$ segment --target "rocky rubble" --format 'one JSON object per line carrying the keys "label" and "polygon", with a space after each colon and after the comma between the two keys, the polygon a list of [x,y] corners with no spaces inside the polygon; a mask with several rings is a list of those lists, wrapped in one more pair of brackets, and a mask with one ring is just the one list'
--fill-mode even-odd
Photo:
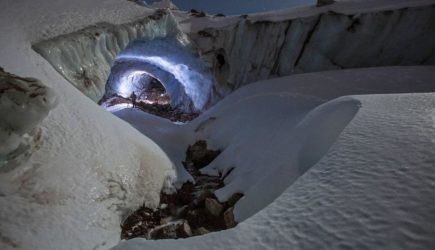
{"label": "rocky rubble", "polygon": [[[181,110],[176,108],[172,108],[168,103],[164,104],[154,103],[149,103],[141,101],[137,101],[137,108],[145,112],[167,119],[171,120],[173,122],[182,122],[184,123],[192,120],[199,116],[199,113],[194,112],[192,113],[187,113]],[[100,104],[103,104],[108,107],[124,103],[131,104],[131,101],[128,99],[117,95],[107,100],[103,100]]]}
{"label": "rocky rubble", "polygon": [[162,193],[159,208],[153,209],[142,207],[129,216],[121,226],[122,230],[121,239],[129,239],[137,237],[143,237],[147,239],[170,239],[185,238],[193,236],[206,234],[210,232],[223,230],[234,227],[238,224],[234,219],[233,208],[236,203],[243,195],[238,193],[234,194],[227,202],[219,202],[214,193],[214,191],[224,186],[224,180],[225,176],[209,176],[201,174],[199,169],[213,161],[219,154],[221,150],[208,150],[206,141],[198,141],[188,147],[186,153],[186,159],[183,163],[185,167],[195,179],[195,185],[189,182],[184,184],[175,194],[166,194]]}

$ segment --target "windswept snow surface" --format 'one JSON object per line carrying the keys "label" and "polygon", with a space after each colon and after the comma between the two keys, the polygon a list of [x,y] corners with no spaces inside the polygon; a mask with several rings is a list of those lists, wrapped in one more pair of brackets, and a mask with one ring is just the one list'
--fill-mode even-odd
{"label": "windswept snow surface", "polygon": [[246,195],[235,207],[236,220],[243,221],[234,229],[184,240],[149,242],[138,238],[121,244],[116,249],[200,249],[264,249],[369,248],[396,249],[414,247],[422,249],[434,244],[435,229],[427,222],[435,220],[434,203],[435,172],[433,151],[435,147],[435,94],[375,95],[339,97],[344,95],[420,92],[435,92],[435,67],[390,67],[326,72],[297,75],[249,85],[232,94],[197,119],[185,126],[179,126],[147,114],[139,115],[135,110],[127,109],[114,113],[158,143],[178,167],[179,173],[183,173],[181,164],[185,148],[197,139],[204,139],[214,148],[220,148],[224,152],[201,172],[212,174],[225,173],[235,168],[225,180],[226,186],[215,193],[223,201],[236,191]]}
{"label": "windswept snow surface", "polygon": [[0,173],[0,249],[108,249],[119,242],[121,218],[130,210],[135,209],[144,202],[152,206],[158,205],[160,191],[167,177],[173,175],[172,164],[163,151],[152,141],[102,109],[81,93],[55,71],[49,63],[31,49],[31,44],[41,39],[73,31],[98,22],[124,23],[144,16],[152,12],[133,3],[118,0],[98,1],[81,0],[75,1],[64,0],[48,1],[22,1],[2,0],[0,6],[0,67],[16,75],[36,78],[55,91],[59,103],[39,125],[42,133],[42,143],[39,149],[34,152],[27,162],[10,171]]}

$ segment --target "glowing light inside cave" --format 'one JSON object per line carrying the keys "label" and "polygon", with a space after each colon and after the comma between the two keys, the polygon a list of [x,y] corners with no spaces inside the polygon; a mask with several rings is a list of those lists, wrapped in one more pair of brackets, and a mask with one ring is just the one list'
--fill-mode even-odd
{"label": "glowing light inside cave", "polygon": [[[196,109],[200,109],[205,105],[208,99],[208,95],[212,86],[212,81],[209,76],[207,76],[191,68],[184,64],[176,63],[172,62],[169,57],[149,56],[126,54],[118,56],[117,60],[127,60],[141,61],[145,63],[151,64],[173,75],[176,80],[183,85],[185,92],[191,99]],[[119,88],[120,93],[128,93],[129,96],[133,90],[131,87],[131,83],[137,80],[133,77],[140,77],[141,74],[145,74],[148,72],[142,71],[136,71],[135,73],[129,74],[121,80]]]}
{"label": "glowing light inside cave", "polygon": [[118,91],[118,94],[124,97],[129,97],[133,91],[134,91],[137,95],[140,90],[137,89],[134,83],[137,81],[139,81],[146,76],[151,79],[154,76],[151,76],[148,72],[141,70],[135,70],[137,71],[132,71],[128,74],[126,74],[120,79],[119,84],[117,87]]}

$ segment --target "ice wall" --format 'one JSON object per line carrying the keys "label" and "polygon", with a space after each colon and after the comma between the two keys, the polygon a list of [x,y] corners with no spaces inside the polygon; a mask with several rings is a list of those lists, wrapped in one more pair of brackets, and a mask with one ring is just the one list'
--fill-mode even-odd
{"label": "ice wall", "polygon": [[53,91],[34,78],[23,78],[6,72],[0,67],[0,142],[0,173],[10,171],[25,161],[40,145],[43,137],[40,129],[38,125],[48,114],[51,109],[57,104],[57,99]]}
{"label": "ice wall", "polygon": [[[391,3],[383,9],[375,6],[369,10],[359,12],[363,5],[355,7],[350,11],[340,7],[334,10],[334,5],[322,11],[318,11],[310,9],[299,12],[287,18],[274,14],[260,18],[245,16],[223,28],[215,23],[224,23],[225,19],[212,21],[210,26],[190,34],[191,38],[195,41],[203,55],[203,59],[214,65],[214,74],[218,91],[223,94],[227,94],[243,85],[263,79],[300,73],[339,69],[381,66],[410,65],[435,65],[435,6],[432,1],[430,5],[421,7],[397,8]],[[348,3],[350,7],[361,3]]]}
{"label": "ice wall", "polygon": [[[339,69],[382,66],[411,65],[435,65],[435,1],[428,0],[391,2],[384,1],[368,1],[372,6],[368,6],[362,1],[338,3],[322,7],[313,7],[290,13],[272,13],[256,16],[226,17],[211,17],[195,18],[184,12],[174,12],[178,21],[168,11],[157,11],[154,15],[132,23],[120,25],[100,24],[69,34],[35,44],[34,49],[42,55],[70,82],[94,101],[98,101],[103,96],[107,79],[116,57],[129,43],[139,38],[145,41],[168,37],[173,37],[182,44],[191,46],[199,52],[202,60],[213,67],[212,77],[214,82],[211,89],[207,76],[199,81],[206,71],[198,70],[192,84],[185,84],[192,81],[191,67],[173,67],[183,65],[190,59],[177,60],[177,65],[172,65],[166,60],[147,62],[140,58],[148,68],[161,69],[160,73],[174,86],[177,81],[183,85],[169,90],[173,95],[173,105],[181,104],[199,109],[212,103],[242,86],[260,80],[300,73]],[[165,55],[174,59],[173,50]],[[212,93],[207,96],[208,87]],[[186,76],[190,79],[180,80]]]}
{"label": "ice wall", "polygon": [[157,38],[151,41],[147,40],[137,40],[133,42],[117,56],[114,67],[112,69],[106,88],[106,96],[116,92],[127,97],[136,89],[127,86],[135,86],[140,78],[131,77],[138,74],[149,74],[158,79],[163,85],[171,98],[171,106],[181,108],[188,112],[202,110],[209,100],[213,85],[212,77],[210,67],[198,58],[198,55],[194,54],[189,46],[171,37]]}
{"label": "ice wall", "polygon": [[178,30],[177,25],[173,18],[167,12],[158,10],[155,14],[133,22],[119,25],[115,25],[108,23],[100,23],[78,31],[60,36],[34,44],[33,49],[39,53],[52,64],[54,68],[68,80],[72,84],[94,101],[99,101],[104,94],[105,86],[107,80],[110,73],[110,69],[116,57],[130,42],[140,38],[150,40],[155,38],[171,36],[182,41],[186,39],[183,34]]}

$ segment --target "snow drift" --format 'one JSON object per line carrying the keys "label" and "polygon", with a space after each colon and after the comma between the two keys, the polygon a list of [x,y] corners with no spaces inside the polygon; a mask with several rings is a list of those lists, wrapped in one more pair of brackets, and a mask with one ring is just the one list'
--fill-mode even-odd
{"label": "snow drift", "polygon": [[[152,141],[98,106],[75,88],[44,59],[31,48],[31,43],[83,28],[93,23],[110,21],[115,24],[126,23],[145,15],[153,13],[132,3],[116,1],[59,1],[2,1],[0,11],[0,33],[5,34],[0,40],[0,65],[8,72],[24,77],[39,79],[40,83],[30,79],[5,77],[7,81],[29,90],[26,95],[12,89],[1,94],[2,130],[4,121],[12,121],[17,135],[22,135],[35,126],[39,128],[43,139],[26,161],[7,172],[0,171],[0,249],[106,249],[118,244],[121,230],[119,226],[124,216],[144,203],[152,207],[158,205],[160,192],[165,187],[171,188],[169,179],[174,177],[173,165],[164,152]],[[42,120],[54,98],[48,88],[55,90],[58,105]],[[36,89],[42,83],[48,87]],[[19,124],[26,124],[22,131]],[[5,78],[1,78],[3,87]],[[32,93],[38,95],[32,99]],[[45,105],[43,97],[47,98]]]}
{"label": "snow drift", "polygon": [[[394,89],[398,91],[434,91],[432,68],[390,68],[357,70],[300,75],[282,79],[249,85],[229,96],[230,102],[224,104],[220,103],[197,122],[203,122],[212,117],[202,131],[219,127],[219,136],[203,131],[198,137],[205,138],[216,146],[225,141],[230,142],[223,154],[231,147],[232,157],[218,158],[207,167],[210,171],[217,167],[230,166],[235,168],[229,175],[225,189],[244,190],[245,197],[236,205],[235,212],[238,219],[245,219],[236,228],[189,239],[154,241],[135,239],[124,242],[112,249],[315,249],[326,247],[336,249],[354,248],[411,249],[427,249],[435,244],[433,237],[434,229],[430,222],[434,220],[433,184],[435,180],[433,152],[435,148],[434,106],[435,94],[401,94],[354,96],[339,98],[326,103],[310,111],[310,106],[323,102],[334,96],[349,93],[380,93]],[[257,109],[264,103],[278,98],[288,99],[286,117],[277,109],[267,121],[270,129],[265,134],[264,125],[248,122],[255,117],[260,121],[268,115]],[[252,100],[251,109],[259,112],[245,113],[248,109],[236,104],[238,100]],[[270,201],[277,197],[271,204],[250,218],[254,208],[261,209],[258,203]],[[232,101],[232,115],[223,116],[220,112]],[[262,132],[255,136],[243,133],[250,127]],[[283,188],[284,193],[277,195],[276,186]],[[234,131],[233,126],[242,126],[247,129]],[[268,87],[277,93],[262,93]],[[245,143],[250,142],[250,147],[242,147],[242,137]],[[297,103],[301,105],[293,111],[291,107]],[[169,133],[161,130],[159,137]],[[233,122],[239,118],[247,122]],[[234,188],[233,183],[244,183]]]}

